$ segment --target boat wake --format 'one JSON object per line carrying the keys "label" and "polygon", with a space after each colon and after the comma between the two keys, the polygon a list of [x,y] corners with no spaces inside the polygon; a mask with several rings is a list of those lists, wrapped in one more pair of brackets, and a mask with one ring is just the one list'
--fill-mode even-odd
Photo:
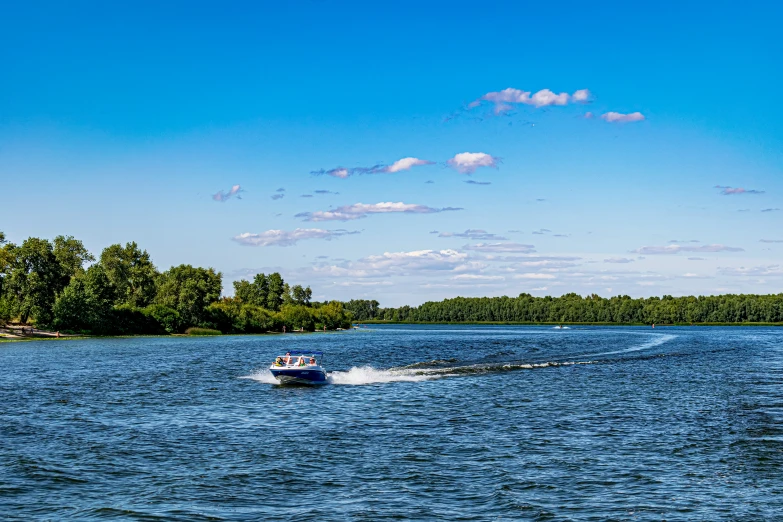
{"label": "boat wake", "polygon": [[655,337],[643,343],[625,349],[589,354],[586,356],[597,356],[610,355],[633,352],[645,350],[661,345],[676,338],[676,335],[664,334],[653,334]]}
{"label": "boat wake", "polygon": [[[644,342],[625,349],[577,355],[566,360],[534,362],[512,361],[493,363],[466,364],[454,366],[455,359],[435,360],[387,369],[377,369],[371,366],[353,367],[345,371],[335,371],[327,373],[327,382],[336,385],[363,385],[400,382],[420,382],[448,377],[535,369],[597,364],[609,360],[595,360],[594,357],[641,351],[661,345],[677,337],[676,335],[662,334]],[[265,369],[241,378],[268,384],[279,384],[269,371]]]}
{"label": "boat wake", "polygon": [[398,369],[380,370],[369,366],[354,367],[347,371],[337,371],[329,373],[327,377],[328,382],[332,384],[343,385],[362,385],[379,383],[402,382],[418,382],[438,378],[442,376],[425,374],[421,372],[404,369]]}

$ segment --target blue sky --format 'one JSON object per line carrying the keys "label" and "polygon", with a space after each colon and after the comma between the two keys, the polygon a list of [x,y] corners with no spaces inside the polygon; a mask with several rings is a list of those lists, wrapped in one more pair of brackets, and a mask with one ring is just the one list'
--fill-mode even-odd
{"label": "blue sky", "polygon": [[625,2],[493,3],[428,2],[360,3],[314,1],[264,3],[28,3],[4,6],[0,18],[0,187],[0,228],[16,243],[29,236],[75,235],[96,253],[111,243],[135,240],[151,253],[160,270],[183,262],[222,270],[226,294],[236,279],[279,269],[287,280],[312,285],[316,299],[373,297],[388,307],[456,296],[582,293],[645,295],[783,292],[783,112],[780,93],[780,4],[663,2],[640,6]]}

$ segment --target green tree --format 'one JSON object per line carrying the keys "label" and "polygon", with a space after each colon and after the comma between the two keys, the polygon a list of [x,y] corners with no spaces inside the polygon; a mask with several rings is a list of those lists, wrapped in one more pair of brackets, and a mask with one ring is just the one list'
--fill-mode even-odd
{"label": "green tree", "polygon": [[267,300],[265,308],[274,311],[279,311],[283,303],[283,298],[285,282],[279,273],[276,272],[269,275],[267,279],[268,291]]}
{"label": "green tree", "polygon": [[72,236],[66,236],[58,235],[53,242],[53,248],[54,256],[60,264],[62,269],[62,275],[65,279],[63,282],[63,286],[67,285],[72,277],[82,274],[85,272],[84,266],[86,263],[95,261],[95,259],[85,247],[81,241],[76,239]]}
{"label": "green tree", "polygon": [[315,328],[315,321],[310,308],[298,305],[284,305],[277,315],[281,323],[285,325],[290,330],[296,330],[313,331]]}
{"label": "green tree", "polygon": [[52,244],[48,240],[37,238],[27,238],[20,247],[11,249],[10,267],[4,281],[4,293],[10,302],[11,313],[19,317],[24,324],[32,317],[37,324],[45,325],[49,324],[52,318],[52,309],[56,296],[63,288],[65,279],[62,267],[55,256]]}
{"label": "green tree", "polygon": [[124,304],[134,307],[145,307],[154,301],[156,289],[155,282],[158,273],[147,251],[142,251],[135,242],[130,242],[123,246],[117,243],[104,249],[100,257],[100,263],[104,268],[108,277],[116,289],[117,298],[115,304],[120,305]]}
{"label": "green tree", "polygon": [[300,285],[294,285],[291,291],[292,298],[294,303],[299,305],[306,306],[310,306],[311,302],[312,295],[312,291],[309,286],[304,288]]}
{"label": "green tree", "polygon": [[52,326],[58,329],[83,330],[90,331],[94,333],[112,333],[112,315],[115,298],[115,290],[101,265],[93,265],[84,272],[73,277],[70,282],[57,297],[53,307],[53,315]]}
{"label": "green tree", "polygon": [[244,303],[262,307],[267,307],[268,291],[268,283],[266,275],[262,273],[256,275],[252,283],[245,280],[235,281],[233,284],[235,291],[235,297],[239,298]]}
{"label": "green tree", "polygon": [[174,309],[178,312],[184,326],[200,326],[208,323],[209,317],[206,308],[220,298],[222,287],[222,275],[212,268],[206,269],[189,265],[182,265],[172,268],[161,274],[157,280],[157,294],[155,298],[155,303],[164,305]]}

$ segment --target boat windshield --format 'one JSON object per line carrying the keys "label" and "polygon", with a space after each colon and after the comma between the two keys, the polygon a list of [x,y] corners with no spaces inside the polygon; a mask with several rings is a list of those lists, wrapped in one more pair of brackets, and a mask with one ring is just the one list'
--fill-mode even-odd
{"label": "boat windshield", "polygon": [[312,366],[318,366],[320,362],[320,356],[313,354],[299,354],[295,355],[291,354],[277,356],[273,362],[273,366],[278,367],[289,367]]}

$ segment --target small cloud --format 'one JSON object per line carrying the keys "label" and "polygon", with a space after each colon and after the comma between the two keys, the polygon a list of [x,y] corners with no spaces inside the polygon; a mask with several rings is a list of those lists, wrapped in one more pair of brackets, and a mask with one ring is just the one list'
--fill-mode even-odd
{"label": "small cloud", "polygon": [[427,184],[432,184],[435,182],[431,180],[428,180],[424,183]]}
{"label": "small cloud", "polygon": [[761,212],[765,213],[769,212],[773,212],[780,211],[780,208],[769,208],[765,209],[762,209]]}
{"label": "small cloud", "polygon": [[378,164],[368,167],[359,167],[347,168],[339,166],[331,169],[321,169],[310,172],[314,175],[327,175],[343,179],[347,178],[354,175],[358,175],[384,173],[393,173],[409,169],[415,166],[434,164],[434,162],[411,157],[407,157],[396,161],[391,165],[387,166],[382,164]]}
{"label": "small cloud", "polygon": [[740,187],[735,187],[716,185],[714,188],[722,190],[720,192],[721,195],[730,195],[753,194],[762,194],[766,192],[764,191],[752,189],[747,189]]}
{"label": "small cloud", "polygon": [[404,213],[425,214],[461,210],[461,208],[452,207],[436,208],[414,204],[406,204],[402,202],[381,202],[374,204],[369,204],[359,203],[351,205],[342,206],[332,210],[300,213],[295,215],[295,217],[300,217],[307,221],[315,222],[336,220],[341,221],[346,221],[364,218],[371,214],[398,213]]}
{"label": "small cloud", "polygon": [[688,243],[698,243],[701,241],[697,240],[669,240],[669,243],[681,244]]}
{"label": "small cloud", "polygon": [[686,259],[690,261],[701,261],[705,260],[705,258],[699,257],[690,257]]}
{"label": "small cloud", "polygon": [[482,229],[469,229],[460,233],[445,232],[439,233],[439,237],[449,238],[451,237],[475,240],[506,240],[507,238],[488,232]]}
{"label": "small cloud", "polygon": [[554,275],[546,273],[524,273],[522,274],[514,274],[512,277],[515,279],[555,279]]}
{"label": "small cloud", "polygon": [[286,189],[284,188],[279,188],[275,191],[278,192],[285,192]]}
{"label": "small cloud", "polygon": [[672,244],[664,246],[645,246],[631,252],[646,255],[668,255],[677,254],[681,252],[740,252],[745,250],[737,247],[733,247],[717,244],[694,246],[684,246],[676,244]]}
{"label": "small cloud", "polygon": [[783,243],[783,239],[761,239],[760,242],[765,243]]}
{"label": "small cloud", "polygon": [[412,157],[407,157],[396,161],[391,165],[385,168],[384,171],[388,173],[393,173],[398,172],[404,170],[408,170],[415,166],[429,165],[435,162],[420,159]]}
{"label": "small cloud", "polygon": [[314,193],[320,195],[332,194],[333,195],[339,195],[339,192],[329,191],[331,190],[315,190]]}
{"label": "small cloud", "polygon": [[635,261],[634,259],[617,257],[613,257],[611,258],[604,259],[604,262],[607,263],[624,264],[636,262]]}
{"label": "small cloud", "polygon": [[462,182],[473,185],[491,185],[491,182],[483,182],[472,180],[466,180]]}
{"label": "small cloud", "polygon": [[591,112],[586,112],[583,117],[586,119],[594,119],[595,115]]}
{"label": "small cloud", "polygon": [[738,209],[737,212],[750,212],[750,209]]}
{"label": "small cloud", "polygon": [[543,235],[551,232],[551,230],[542,228],[537,231],[533,231],[532,234],[539,235]]}
{"label": "small cloud", "polygon": [[475,153],[467,152],[457,154],[446,162],[448,165],[463,174],[472,174],[477,169],[481,167],[489,167],[498,168],[498,164],[500,163],[500,159],[482,152]]}
{"label": "small cloud", "polygon": [[233,197],[236,197],[236,199],[241,199],[240,192],[244,192],[239,185],[234,185],[226,194],[222,190],[211,196],[214,201],[224,202]]}
{"label": "small cloud", "polygon": [[558,237],[563,238],[570,237],[570,235],[568,234],[554,234],[553,237]]}
{"label": "small cloud", "polygon": [[310,194],[304,194],[299,196],[302,198],[313,198],[314,196]]}
{"label": "small cloud", "polygon": [[774,276],[783,275],[780,265],[766,265],[764,266],[758,266],[749,268],[741,267],[737,268],[731,267],[719,267],[718,270],[722,275],[733,276]]}
{"label": "small cloud", "polygon": [[496,276],[476,274],[460,274],[451,278],[451,279],[457,281],[500,281],[506,279],[502,276]]}
{"label": "small cloud", "polygon": [[584,103],[588,102],[591,95],[588,89],[581,89],[576,91],[570,95],[564,92],[557,94],[549,89],[543,89],[533,94],[529,91],[525,91],[518,89],[508,88],[501,91],[487,93],[468,105],[468,108],[474,108],[480,105],[484,100],[495,104],[494,113],[498,114],[509,111],[513,108],[510,104],[517,104],[530,105],[537,108],[549,106],[562,106],[571,103]]}
{"label": "small cloud", "polygon": [[625,114],[617,112],[608,112],[601,115],[601,118],[605,121],[615,123],[613,122],[621,123],[634,122],[641,121],[645,119],[644,115],[639,112]]}
{"label": "small cloud", "polygon": [[466,245],[462,248],[466,250],[471,250],[479,252],[492,253],[534,253],[535,249],[534,245],[514,243],[478,243],[474,245]]}
{"label": "small cloud", "polygon": [[294,246],[299,240],[318,239],[331,240],[338,237],[361,233],[358,231],[350,231],[343,229],[332,230],[316,229],[304,229],[298,228],[293,231],[271,230],[261,233],[244,233],[232,238],[235,241],[246,246]]}
{"label": "small cloud", "polygon": [[542,198],[537,198],[536,201],[539,202],[543,202],[547,200],[543,198]]}
{"label": "small cloud", "polygon": [[271,195],[271,199],[276,200],[277,200],[281,199],[285,197],[285,194],[279,193]]}

